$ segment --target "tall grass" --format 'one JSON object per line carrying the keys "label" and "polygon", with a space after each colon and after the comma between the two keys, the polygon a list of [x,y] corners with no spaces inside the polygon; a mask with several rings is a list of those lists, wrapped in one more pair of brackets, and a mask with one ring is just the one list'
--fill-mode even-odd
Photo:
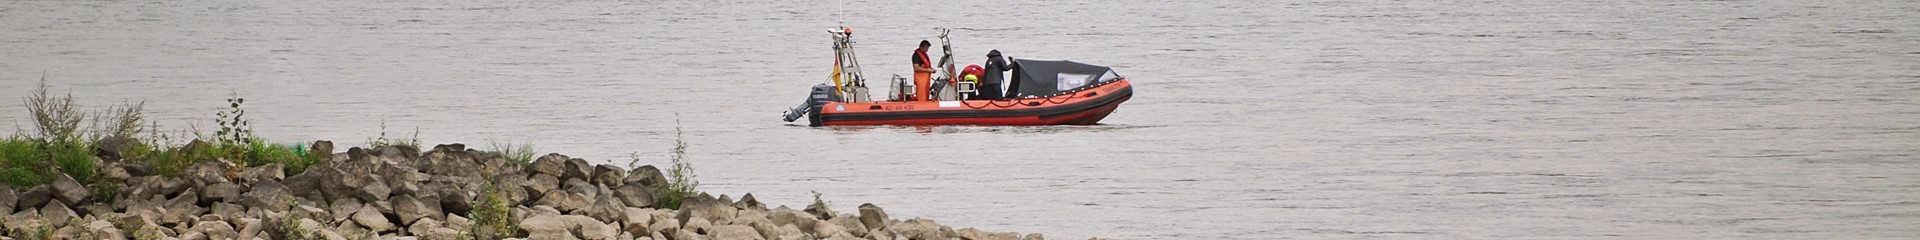
{"label": "tall grass", "polygon": [[529,164],[534,157],[537,151],[533,144],[529,143],[518,143],[510,141],[493,140],[489,140],[490,151],[500,152],[507,160],[522,164]]}

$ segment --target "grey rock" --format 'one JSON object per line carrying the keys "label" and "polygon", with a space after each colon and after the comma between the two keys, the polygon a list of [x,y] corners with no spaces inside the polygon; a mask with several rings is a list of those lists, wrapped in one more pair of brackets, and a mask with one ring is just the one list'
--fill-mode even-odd
{"label": "grey rock", "polygon": [[369,230],[376,233],[381,233],[392,232],[398,228],[381,214],[380,210],[375,207],[374,204],[365,204],[353,214],[351,218],[352,222]]}
{"label": "grey rock", "polygon": [[329,211],[335,213],[332,218],[332,222],[338,222],[346,220],[353,215],[352,213],[356,211],[364,205],[362,202],[357,199],[350,198],[331,202],[328,208]]}
{"label": "grey rock", "polygon": [[765,205],[757,200],[751,193],[747,193],[742,196],[738,201],[733,203],[732,206],[741,209],[766,209]]}
{"label": "grey rock", "polygon": [[322,172],[315,169],[326,169],[331,170],[331,163],[325,162],[307,167],[306,172],[289,176],[280,182],[296,197],[314,200],[329,200],[323,191],[324,182],[321,181],[326,181],[331,178],[321,178]]}
{"label": "grey rock", "polygon": [[556,192],[545,196],[536,201],[534,205],[544,206],[548,206],[563,212],[571,212],[586,207],[593,202],[588,198],[581,194],[568,192]]}
{"label": "grey rock", "polygon": [[350,147],[346,153],[349,155],[348,161],[361,162],[370,160],[373,156],[370,150],[358,147]]}
{"label": "grey rock", "polygon": [[601,222],[617,222],[626,220],[625,207],[618,200],[609,198],[596,198],[590,207],[582,209],[586,216],[593,218]]}
{"label": "grey rock", "polygon": [[590,240],[603,239],[612,239],[618,236],[618,232],[613,228],[585,216],[571,215],[548,215],[525,219],[519,226],[529,232],[529,239],[586,239]]}
{"label": "grey rock", "polygon": [[761,240],[769,239],[752,227],[741,225],[724,225],[722,226],[715,226],[710,232],[713,236],[719,239]]}
{"label": "grey rock", "polygon": [[277,212],[286,211],[290,208],[289,201],[293,200],[287,188],[278,181],[262,179],[261,181],[252,183],[253,185],[249,191],[242,194],[240,204],[249,208],[261,209],[265,209]]}
{"label": "grey rock", "polygon": [[411,224],[416,221],[422,219],[429,219],[436,218],[443,215],[437,204],[427,204],[410,195],[400,195],[392,199],[395,214],[399,217],[402,224]]}
{"label": "grey rock", "polygon": [[566,162],[570,158],[564,155],[556,153],[551,153],[540,157],[530,163],[528,169],[534,174],[539,174],[550,175],[558,177],[563,175]]}
{"label": "grey rock", "polygon": [[659,219],[661,218],[657,218],[646,228],[651,232],[665,234],[673,232],[681,228],[679,221],[671,218]]}
{"label": "grey rock", "polygon": [[206,186],[200,189],[200,194],[205,200],[214,202],[231,201],[237,202],[242,197],[242,185],[231,183],[218,183],[216,184]]}
{"label": "grey rock", "polygon": [[210,185],[215,183],[230,182],[227,176],[233,166],[226,161],[203,161],[190,165],[181,174],[182,178],[189,181],[195,187]]}
{"label": "grey rock", "polygon": [[625,177],[625,171],[622,169],[608,164],[594,165],[592,181],[595,184],[610,187],[618,187],[622,185]]}
{"label": "grey rock", "polygon": [[15,213],[6,217],[5,222],[0,222],[0,226],[3,226],[7,229],[28,229],[38,224],[45,224],[45,220],[39,217],[39,210],[27,209]]}
{"label": "grey rock", "polygon": [[597,198],[600,194],[598,186],[593,185],[585,180],[568,178],[563,181],[563,188],[568,192],[580,194],[589,198]]}
{"label": "grey rock", "polygon": [[633,170],[632,174],[628,175],[625,181],[629,184],[637,184],[646,187],[659,187],[666,183],[666,179],[662,172],[656,167],[649,165],[644,165]]}
{"label": "grey rock", "polygon": [[835,212],[830,209],[822,202],[816,202],[807,206],[804,210],[806,212],[813,215],[817,219],[830,219],[834,217]]}
{"label": "grey rock", "polygon": [[1021,238],[1021,240],[1045,240],[1044,236],[1042,234],[1038,233],[1030,233]]}
{"label": "grey rock", "polygon": [[831,236],[835,234],[843,234],[848,232],[846,228],[834,223],[830,221],[822,221],[820,222],[816,222],[809,232],[815,236]]}
{"label": "grey rock", "polygon": [[647,190],[639,184],[628,184],[615,189],[613,191],[614,198],[619,199],[626,207],[647,208],[653,207],[653,197],[651,192]]}
{"label": "grey rock", "polygon": [[15,205],[19,203],[20,199],[19,193],[14,188],[10,187],[0,186],[0,213],[9,213],[14,212]]}
{"label": "grey rock", "polygon": [[583,159],[577,158],[571,158],[564,161],[563,172],[559,175],[564,182],[567,179],[579,179],[583,180],[592,179],[593,169],[593,165],[592,165]]}
{"label": "grey rock", "polygon": [[860,212],[859,221],[865,226],[871,229],[885,229],[887,221],[889,218],[883,209],[870,203],[864,203],[858,207]]}
{"label": "grey rock", "polygon": [[237,176],[238,179],[248,183],[268,180],[275,181],[282,181],[285,177],[285,169],[284,165],[277,163],[269,163],[269,164],[248,168],[242,171]]}
{"label": "grey rock", "polygon": [[126,165],[118,162],[115,162],[99,169],[100,172],[96,176],[96,182],[107,182],[122,183],[133,177],[132,173],[128,171]]}
{"label": "grey rock", "polygon": [[238,231],[229,223],[222,221],[200,221],[192,227],[192,231],[203,233],[210,239],[236,239],[238,236]]}
{"label": "grey rock", "polygon": [[243,206],[235,204],[223,202],[216,202],[210,207],[212,208],[210,214],[221,216],[226,219],[242,219],[246,218],[244,215],[246,210]]}
{"label": "grey rock", "polygon": [[528,179],[520,185],[527,193],[533,196],[539,196],[551,193],[552,191],[560,188],[560,181],[557,176],[545,174],[537,174],[528,178]]}
{"label": "grey rock", "polygon": [[70,209],[63,203],[56,201],[51,201],[39,210],[40,218],[56,228],[64,227],[68,223],[70,219],[80,217],[79,215]]}
{"label": "grey rock", "polygon": [[71,177],[65,174],[56,174],[54,180],[47,185],[51,187],[52,194],[55,198],[69,204],[78,204],[85,200],[91,194],[87,188]]}
{"label": "grey rock", "polygon": [[94,220],[81,227],[82,230],[97,239],[127,239],[128,236],[122,231],[114,226],[111,222],[104,220]]}
{"label": "grey rock", "polygon": [[890,224],[886,227],[887,230],[912,239],[947,239],[948,237],[942,229],[942,227],[935,222],[927,219],[916,218],[907,221],[897,222]]}
{"label": "grey rock", "polygon": [[[423,218],[408,225],[407,232],[416,236],[422,236],[433,233],[433,229],[443,228],[442,224],[438,221],[430,218]],[[448,239],[446,238],[429,238],[432,239]]]}
{"label": "grey rock", "polygon": [[373,202],[386,201],[390,195],[392,191],[384,181],[379,178],[369,176],[365,185],[361,186],[357,190],[353,192],[353,196],[365,202]]}
{"label": "grey rock", "polygon": [[309,147],[309,154],[326,155],[330,155],[334,153],[334,147],[332,141],[320,140],[312,143]]}

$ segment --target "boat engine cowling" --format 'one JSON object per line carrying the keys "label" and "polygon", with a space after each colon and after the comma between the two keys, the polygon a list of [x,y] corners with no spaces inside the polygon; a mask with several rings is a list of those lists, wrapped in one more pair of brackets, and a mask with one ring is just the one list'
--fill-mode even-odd
{"label": "boat engine cowling", "polygon": [[829,102],[842,101],[838,94],[834,94],[834,86],[826,84],[818,84],[811,88],[808,99],[800,105],[787,111],[784,117],[784,122],[792,122],[815,109]]}

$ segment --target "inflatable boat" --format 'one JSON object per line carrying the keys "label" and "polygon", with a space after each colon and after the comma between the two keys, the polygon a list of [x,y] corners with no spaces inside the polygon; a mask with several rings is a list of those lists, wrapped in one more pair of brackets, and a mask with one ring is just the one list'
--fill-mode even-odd
{"label": "inflatable boat", "polygon": [[946,52],[936,70],[931,93],[923,102],[910,95],[917,92],[909,82],[898,76],[893,77],[888,101],[868,101],[867,88],[852,55],[850,31],[844,29],[828,30],[835,35],[836,64],[832,82],[814,85],[807,100],[784,114],[784,121],[793,122],[805,116],[808,126],[885,125],[1090,125],[1098,123],[1133,96],[1131,83],[1108,67],[1063,60],[1012,59],[1004,96],[982,96],[982,92],[992,93],[1001,91],[980,91],[975,82],[955,81],[950,46],[943,31],[941,41]]}

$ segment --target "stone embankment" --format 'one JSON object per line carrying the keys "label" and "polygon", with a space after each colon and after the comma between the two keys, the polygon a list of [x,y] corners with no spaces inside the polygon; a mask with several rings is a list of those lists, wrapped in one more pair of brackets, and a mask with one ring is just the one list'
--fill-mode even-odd
{"label": "stone embankment", "polygon": [[[107,161],[100,169],[102,181],[124,183],[117,189],[91,189],[62,174],[51,184],[22,189],[0,188],[0,209],[12,210],[1,224],[11,236],[36,236],[57,239],[476,239],[518,238],[537,239],[837,239],[994,239],[1027,240],[1042,239],[1041,235],[950,228],[926,219],[892,220],[881,208],[868,204],[859,205],[856,213],[835,211],[817,203],[798,210],[783,206],[770,208],[747,193],[736,200],[725,195],[715,198],[703,193],[685,199],[679,209],[656,208],[653,194],[668,181],[657,168],[645,165],[631,170],[551,153],[525,164],[509,161],[497,153],[471,150],[460,144],[445,144],[424,152],[406,147],[353,148],[314,165],[299,174],[287,176],[278,164],[247,168],[210,160],[188,167],[177,177],[154,176],[149,167]],[[332,152],[331,142],[315,142],[313,151]],[[93,194],[115,194],[114,198],[96,198]]]}

